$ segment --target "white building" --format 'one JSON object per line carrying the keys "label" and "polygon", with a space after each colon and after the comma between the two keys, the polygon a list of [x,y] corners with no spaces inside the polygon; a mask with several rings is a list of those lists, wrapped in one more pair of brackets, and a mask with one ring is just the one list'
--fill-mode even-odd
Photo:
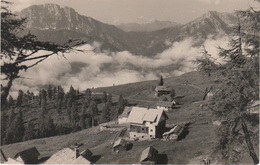
{"label": "white building", "polygon": [[164,132],[166,121],[169,118],[163,110],[154,109],[150,109],[138,107],[133,107],[131,111],[127,120],[128,123],[130,123],[130,138],[136,139],[135,138],[141,139],[145,139],[158,138],[162,137],[162,133]]}

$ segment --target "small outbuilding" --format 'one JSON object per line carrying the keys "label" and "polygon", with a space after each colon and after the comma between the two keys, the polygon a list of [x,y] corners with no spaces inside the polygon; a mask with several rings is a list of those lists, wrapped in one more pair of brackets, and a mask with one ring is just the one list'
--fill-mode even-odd
{"label": "small outbuilding", "polygon": [[176,102],[174,101],[170,102],[166,101],[158,101],[156,104],[156,108],[161,110],[168,111],[173,109],[173,108],[176,104]]}
{"label": "small outbuilding", "polygon": [[118,124],[120,124],[127,123],[127,119],[133,107],[129,107],[127,105],[124,109],[123,113],[122,114],[118,116]]}
{"label": "small outbuilding", "polygon": [[170,93],[170,90],[165,86],[156,86],[155,89],[155,96],[157,96],[166,95]]}
{"label": "small outbuilding", "polygon": [[150,146],[144,150],[143,151],[141,155],[140,162],[142,164],[156,164],[158,160],[158,149],[157,151],[154,147]]}
{"label": "small outbuilding", "polygon": [[118,152],[122,151],[126,151],[127,149],[128,142],[124,139],[121,138],[119,139],[114,142],[113,149],[113,151],[118,153]]}
{"label": "small outbuilding", "polygon": [[167,141],[178,140],[180,136],[181,136],[183,132],[185,127],[180,125],[177,125],[169,131],[164,133],[163,134],[163,139]]}
{"label": "small outbuilding", "polygon": [[25,164],[34,164],[38,163],[38,156],[40,156],[40,154],[36,147],[34,147],[18,152],[14,157],[14,159],[19,162]]}

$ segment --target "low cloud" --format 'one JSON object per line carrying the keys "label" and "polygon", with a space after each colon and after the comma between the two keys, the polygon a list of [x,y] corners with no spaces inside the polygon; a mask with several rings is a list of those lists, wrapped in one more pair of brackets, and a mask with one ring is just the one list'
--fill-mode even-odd
{"label": "low cloud", "polygon": [[198,0],[201,2],[209,4],[214,4],[218,5],[220,2],[220,0]]}
{"label": "low cloud", "polygon": [[[159,75],[164,75],[165,77],[178,75],[195,70],[195,67],[192,62],[195,58],[201,56],[202,48],[192,46],[194,41],[191,37],[182,41],[171,43],[167,41],[167,46],[171,45],[170,48],[153,57],[139,56],[132,54],[127,51],[125,51],[114,53],[99,53],[91,51],[87,51],[83,53],[71,53],[66,55],[66,59],[60,56],[53,56],[26,72],[20,72],[23,78],[15,80],[12,90],[12,95],[15,96],[18,89],[27,90],[36,92],[40,86],[50,85],[48,84],[56,85],[60,85],[64,87],[67,92],[71,84],[72,85],[80,90],[84,90],[88,88],[96,87],[109,86],[134,82],[157,79]],[[204,43],[207,50],[214,58],[218,58],[217,51],[217,46],[227,46],[227,38],[214,39],[209,37]],[[100,45],[97,44],[93,45],[85,45],[80,48],[87,50],[91,50]],[[175,67],[175,69],[171,70],[166,68]]]}

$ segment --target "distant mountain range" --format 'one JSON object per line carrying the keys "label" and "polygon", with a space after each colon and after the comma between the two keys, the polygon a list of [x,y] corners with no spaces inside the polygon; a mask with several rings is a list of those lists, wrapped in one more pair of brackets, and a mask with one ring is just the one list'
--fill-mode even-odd
{"label": "distant mountain range", "polygon": [[210,11],[198,18],[188,23],[183,25],[173,22],[161,21],[157,21],[146,24],[122,24],[117,27],[113,25],[106,24],[89,17],[81,15],[72,8],[68,7],[61,8],[59,5],[53,4],[45,4],[43,5],[34,5],[24,9],[20,12],[20,16],[27,18],[27,21],[25,27],[38,37],[40,40],[57,42],[58,43],[63,43],[71,38],[80,38],[84,40],[89,40],[91,37],[91,42],[97,41],[97,42],[101,43],[101,50],[118,51],[125,51],[125,50],[137,55],[152,56],[161,52],[170,47],[173,42],[182,40],[188,37],[192,37],[199,39],[197,45],[201,44],[207,37],[209,35],[215,36],[229,34],[231,25],[236,23],[236,18],[234,14],[226,13],[221,13],[214,11]]}
{"label": "distant mountain range", "polygon": [[167,28],[171,28],[173,27],[180,26],[182,25],[176,22],[166,21],[160,21],[156,20],[151,22],[142,24],[134,23],[126,23],[117,25],[117,27],[127,32],[148,32],[155,31]]}

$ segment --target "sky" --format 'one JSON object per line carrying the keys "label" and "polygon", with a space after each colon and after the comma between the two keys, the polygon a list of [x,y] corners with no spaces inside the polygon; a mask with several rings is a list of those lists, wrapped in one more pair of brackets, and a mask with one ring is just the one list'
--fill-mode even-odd
{"label": "sky", "polygon": [[60,5],[62,7],[68,6],[74,8],[78,13],[82,15],[89,16],[102,22],[110,24],[131,23],[147,23],[155,20],[164,21],[173,21],[184,24],[198,17],[208,11],[211,10],[222,12],[232,12],[235,10],[246,9],[250,6],[254,6],[255,4],[254,0],[11,0],[13,3],[12,10],[19,11],[31,5],[39,4],[52,3]]}

